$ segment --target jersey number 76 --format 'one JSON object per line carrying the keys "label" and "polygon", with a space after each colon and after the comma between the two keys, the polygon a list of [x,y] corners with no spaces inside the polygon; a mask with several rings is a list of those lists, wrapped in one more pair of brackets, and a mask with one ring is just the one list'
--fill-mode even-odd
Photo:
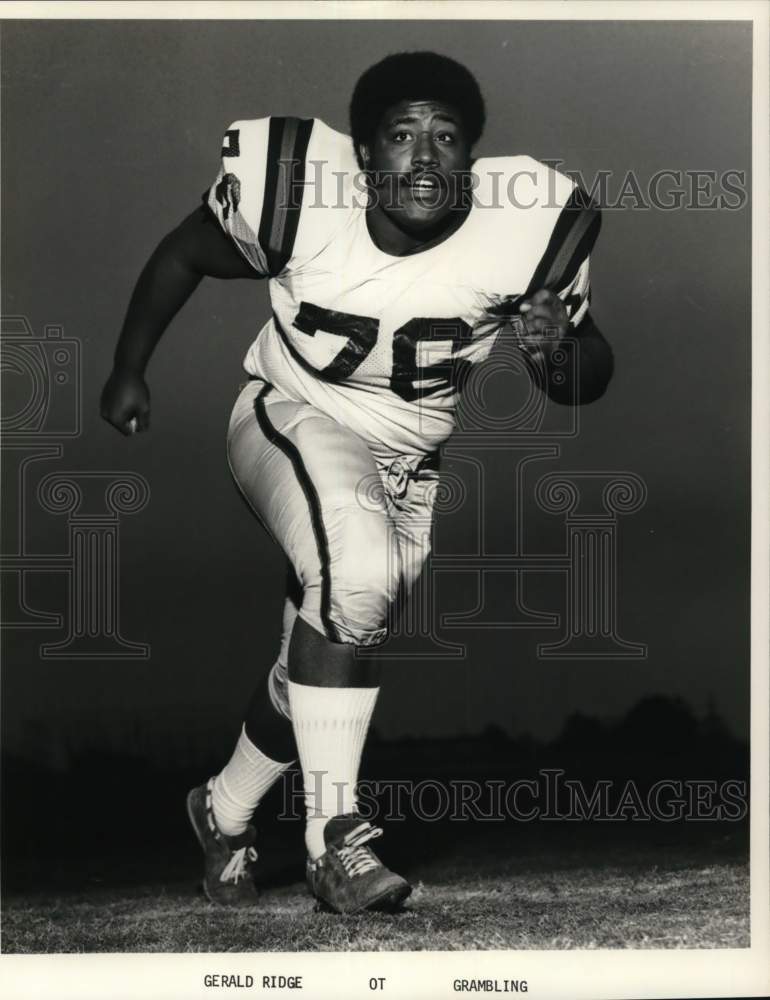
{"label": "jersey number 76", "polygon": [[[459,392],[471,363],[457,353],[471,342],[471,327],[460,318],[413,318],[394,331],[391,377],[391,389],[404,400],[411,401],[452,389]],[[345,343],[337,355],[319,374],[330,381],[342,381],[353,373],[375,347],[379,332],[379,321],[373,318],[331,310],[303,301],[292,326],[311,337],[319,330],[345,338]],[[449,353],[442,360],[421,365],[418,359],[418,344],[425,341],[450,343]]]}

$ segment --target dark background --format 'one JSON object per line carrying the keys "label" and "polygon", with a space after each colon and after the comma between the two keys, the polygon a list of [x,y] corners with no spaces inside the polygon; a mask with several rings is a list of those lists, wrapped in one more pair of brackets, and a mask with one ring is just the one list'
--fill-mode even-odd
{"label": "dark background", "polygon": [[[152,763],[225,760],[256,675],[274,660],[282,601],[283,559],[250,517],[228,475],[224,436],[246,349],[268,312],[266,284],[206,281],[170,328],[148,370],[154,410],[151,433],[125,440],[98,418],[98,401],[133,282],[156,242],[193,208],[217,171],[221,133],[232,120],[279,113],[318,118],[345,132],[348,96],[360,72],[391,50],[431,48],[462,60],[478,77],[487,100],[489,122],[476,154],[551,157],[588,176],[612,170],[611,191],[630,170],[645,184],[657,170],[748,170],[750,165],[751,28],[738,23],[488,22],[5,22],[3,25],[3,314],[25,315],[38,336],[52,323],[82,343],[83,430],[57,463],[41,463],[35,475],[57,470],[134,471],[147,479],[152,493],[147,508],[122,520],[120,627],[125,638],[151,644],[149,661],[45,661],[38,648],[61,633],[7,631],[4,636],[3,729],[6,753],[67,769],[79,754],[129,753]],[[536,658],[536,643],[558,638],[550,631],[472,630],[447,636],[468,648],[462,660],[390,662],[374,725],[383,738],[473,735],[494,724],[507,734],[552,739],[573,712],[616,719],[650,694],[682,699],[699,719],[716,712],[739,739],[747,739],[749,715],[749,631],[750,209],[737,211],[608,209],[593,264],[593,315],[614,346],[617,373],[605,398],[581,412],[580,435],[562,443],[562,460],[541,470],[628,470],[645,480],[648,503],[620,523],[620,630],[624,639],[648,644],[648,657],[635,661],[546,661]],[[487,455],[492,547],[507,548],[514,488],[511,466]],[[64,518],[40,514],[33,487],[24,498],[32,552],[62,552],[67,542]],[[560,551],[564,538],[561,520],[538,515],[531,497],[525,499],[530,551]],[[61,610],[66,599],[60,579],[31,580],[29,597],[42,609]],[[472,502],[452,520],[452,541],[471,536],[478,514]],[[446,608],[468,609],[473,601],[460,578],[445,591]],[[11,372],[3,375],[7,410],[24,398],[24,381]],[[5,480],[6,538],[11,538],[18,510],[12,482]],[[548,612],[564,604],[558,589],[539,594],[535,580],[532,605]]]}

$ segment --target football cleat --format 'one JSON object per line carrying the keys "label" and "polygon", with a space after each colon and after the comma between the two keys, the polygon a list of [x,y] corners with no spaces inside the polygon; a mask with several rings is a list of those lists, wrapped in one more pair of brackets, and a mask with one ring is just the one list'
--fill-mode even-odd
{"label": "football cleat", "polygon": [[253,880],[253,864],[257,859],[257,852],[254,846],[256,834],[254,827],[249,825],[244,833],[236,836],[227,836],[219,830],[214,817],[212,806],[213,779],[190,791],[187,797],[187,809],[190,820],[205,857],[203,886],[205,894],[211,902],[229,906],[246,906],[256,904],[258,893]]}
{"label": "football cleat", "polygon": [[312,894],[319,902],[319,908],[327,908],[339,914],[355,913],[365,910],[395,910],[408,896],[413,889],[405,879],[387,869],[368,846],[370,841],[382,835],[382,829],[373,826],[356,814],[342,814],[329,820],[324,829],[326,851],[316,862],[308,858],[306,872],[308,885]]}

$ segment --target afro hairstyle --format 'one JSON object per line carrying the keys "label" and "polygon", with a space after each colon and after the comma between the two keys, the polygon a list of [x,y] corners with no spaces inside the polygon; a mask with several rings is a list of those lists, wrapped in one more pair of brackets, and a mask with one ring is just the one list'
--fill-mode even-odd
{"label": "afro hairstyle", "polygon": [[485,121],[485,105],[478,83],[469,70],[453,59],[428,51],[396,53],[388,56],[365,71],[354,88],[350,106],[350,123],[351,135],[358,157],[360,144],[371,141],[385,111],[402,100],[436,100],[452,105],[460,114],[470,145],[474,145],[481,136]]}

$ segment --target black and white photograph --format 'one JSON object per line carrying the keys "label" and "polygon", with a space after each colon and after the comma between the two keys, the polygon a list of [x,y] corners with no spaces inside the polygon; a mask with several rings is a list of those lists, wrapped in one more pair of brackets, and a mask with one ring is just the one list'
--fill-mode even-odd
{"label": "black and white photograph", "polygon": [[549,998],[763,996],[770,994],[768,839],[768,9],[763,3],[440,3],[4,4],[0,9],[2,152],[2,548],[2,824],[0,986],[5,1000],[192,997],[445,998],[494,993]]}

